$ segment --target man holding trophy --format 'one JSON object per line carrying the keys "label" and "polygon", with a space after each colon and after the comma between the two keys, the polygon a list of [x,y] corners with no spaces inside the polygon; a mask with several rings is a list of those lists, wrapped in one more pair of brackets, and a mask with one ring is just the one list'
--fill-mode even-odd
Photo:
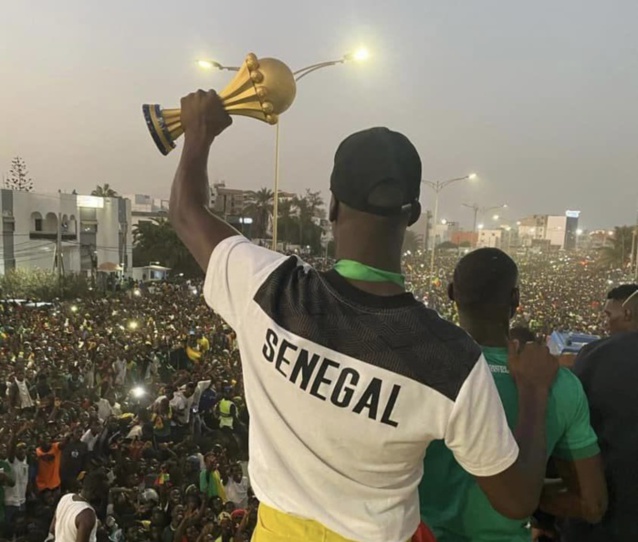
{"label": "man holding trophy", "polygon": [[261,503],[254,541],[407,542],[416,531],[420,521],[417,492],[424,454],[431,440],[443,439],[459,463],[474,475],[496,509],[511,517],[529,517],[538,502],[545,470],[545,411],[548,391],[559,365],[543,346],[510,347],[510,369],[520,389],[519,428],[516,439],[510,432],[496,388],[480,349],[462,330],[443,320],[405,291],[400,265],[404,230],[420,216],[421,160],[407,137],[382,127],[351,134],[337,149],[331,183],[330,217],[335,235],[337,262],[333,270],[322,274],[297,259],[254,245],[207,209],[208,193],[207,167],[211,144],[232,122],[224,103],[214,91],[199,91],[182,99],[179,121],[185,142],[171,191],[170,218],[177,232],[206,274],[205,301],[236,330],[242,360],[247,403],[251,414],[249,466],[252,486]]}

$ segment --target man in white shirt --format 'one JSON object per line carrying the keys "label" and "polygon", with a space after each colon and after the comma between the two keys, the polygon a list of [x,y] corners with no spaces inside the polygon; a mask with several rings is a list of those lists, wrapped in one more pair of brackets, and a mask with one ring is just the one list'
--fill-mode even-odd
{"label": "man in white shirt", "polygon": [[17,522],[17,518],[26,513],[26,498],[28,482],[28,463],[26,455],[26,444],[17,442],[19,437],[28,427],[27,423],[19,427],[14,427],[8,446],[7,461],[11,467],[14,480],[14,484],[4,487],[5,523],[6,528],[4,535],[7,539],[11,539],[14,534],[14,528]]}
{"label": "man in white shirt", "polygon": [[108,393],[106,397],[100,398],[96,403],[97,413],[99,418],[101,422],[105,422],[108,418],[112,416],[117,417],[122,414],[120,404],[116,402],[115,397],[113,393]]}
{"label": "man in white shirt", "polygon": [[237,463],[231,467],[230,476],[226,479],[222,479],[223,482],[227,500],[234,503],[238,509],[245,509],[248,504],[248,495],[249,485],[248,478],[244,476],[241,464]]}
{"label": "man in white shirt", "polygon": [[189,383],[175,393],[173,398],[170,402],[170,405],[173,410],[173,418],[179,425],[188,425],[190,420],[190,414],[193,403],[195,386],[193,383]]}
{"label": "man in white shirt", "polygon": [[23,365],[20,364],[16,366],[13,382],[10,382],[8,388],[7,393],[9,396],[9,407],[18,410],[27,410],[35,408],[35,403],[30,395],[29,384],[25,377],[25,370]]}
{"label": "man in white shirt", "polygon": [[96,421],[93,421],[88,429],[81,438],[81,442],[87,443],[88,451],[93,452],[96,444],[100,436],[102,429],[102,424]]}
{"label": "man in white shirt", "polygon": [[250,479],[261,505],[253,542],[276,542],[283,539],[377,542],[406,542],[420,523],[417,491],[424,454],[432,440],[443,439],[464,469],[474,475],[496,509],[520,518],[529,516],[538,504],[546,467],[545,415],[548,393],[559,365],[546,349],[511,346],[510,371],[522,385],[516,440],[510,431],[498,393],[481,351],[465,332],[440,318],[405,291],[401,267],[401,248],[406,229],[420,217],[421,162],[416,150],[406,137],[381,127],[351,135],[338,147],[332,177],[330,215],[336,243],[337,266],[330,272],[320,273],[299,261],[254,245],[208,210],[208,160],[211,143],[232,122],[215,92],[199,91],[181,100],[181,121],[185,132],[184,147],[171,192],[170,219],[177,233],[207,274],[203,296],[236,332],[241,353],[247,404],[251,414]]}

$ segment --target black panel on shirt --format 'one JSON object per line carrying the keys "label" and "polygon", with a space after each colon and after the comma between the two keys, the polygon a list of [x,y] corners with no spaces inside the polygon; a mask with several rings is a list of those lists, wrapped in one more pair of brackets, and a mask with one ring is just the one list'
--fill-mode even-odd
{"label": "black panel on shirt", "polygon": [[414,380],[434,389],[454,401],[464,381],[481,355],[480,348],[463,330],[440,318],[436,312],[427,308],[408,293],[389,297],[377,296],[359,290],[334,271],[320,273],[311,268],[304,268],[295,257],[291,257],[276,269],[257,291],[254,300],[271,319],[287,331],[327,348]]}
{"label": "black panel on shirt", "polygon": [[591,525],[576,521],[568,521],[563,534],[565,542],[638,542],[638,520],[636,514],[638,507],[638,333],[619,334],[583,347],[576,360],[573,370],[582,383],[590,405],[591,424],[598,436],[609,489],[609,502],[608,511],[601,524]]}

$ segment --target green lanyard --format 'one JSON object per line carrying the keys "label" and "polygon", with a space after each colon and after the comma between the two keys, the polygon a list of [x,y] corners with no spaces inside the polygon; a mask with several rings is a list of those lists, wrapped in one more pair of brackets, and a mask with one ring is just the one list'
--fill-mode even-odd
{"label": "green lanyard", "polygon": [[343,277],[349,279],[370,282],[392,282],[403,288],[405,287],[405,279],[402,274],[379,269],[361,263],[356,261],[343,259],[336,262],[334,266],[334,270]]}

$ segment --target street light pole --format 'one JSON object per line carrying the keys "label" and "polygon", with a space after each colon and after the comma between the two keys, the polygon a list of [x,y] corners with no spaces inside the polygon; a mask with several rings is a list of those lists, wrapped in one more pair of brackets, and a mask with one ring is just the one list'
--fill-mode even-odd
{"label": "street light pole", "polygon": [[433,234],[433,240],[431,249],[430,270],[430,275],[432,276],[434,272],[434,268],[436,244],[436,229],[438,221],[439,195],[441,191],[452,184],[462,181],[475,179],[478,176],[474,173],[462,177],[454,178],[442,181],[433,181],[423,180],[422,183],[430,187],[435,193],[435,198],[433,220],[432,224],[434,229]]}
{"label": "street light pole", "polygon": [[[280,125],[281,121],[280,118],[276,125],[275,145],[274,176],[273,196],[272,245],[272,250],[277,250],[278,238],[278,213],[280,162]],[[369,57],[369,53],[364,47],[352,53],[348,53],[338,59],[321,62],[309,65],[293,72],[296,82],[300,81],[304,77],[319,70],[329,67],[344,64],[349,61],[364,61]],[[213,60],[199,60],[198,65],[203,68],[214,68],[219,70],[238,71],[240,67],[233,67],[225,66]]]}
{"label": "street light pole", "polygon": [[476,232],[478,215],[484,216],[487,213],[491,211],[500,209],[507,208],[507,204],[503,204],[494,206],[480,207],[477,203],[472,204],[462,203],[463,206],[473,210],[474,214],[473,225],[473,232]]}
{"label": "street light pole", "polygon": [[[280,130],[281,118],[276,124],[275,159],[274,195],[273,208],[273,218],[272,225],[273,229],[272,236],[272,250],[276,251],[278,243],[278,210],[279,190],[280,168],[280,138],[281,128]],[[316,63],[297,70],[293,74],[297,83],[303,78],[308,75],[322,69],[343,64],[351,60],[360,61],[365,60],[369,53],[364,49],[360,49],[359,51],[345,55],[340,59]]]}

